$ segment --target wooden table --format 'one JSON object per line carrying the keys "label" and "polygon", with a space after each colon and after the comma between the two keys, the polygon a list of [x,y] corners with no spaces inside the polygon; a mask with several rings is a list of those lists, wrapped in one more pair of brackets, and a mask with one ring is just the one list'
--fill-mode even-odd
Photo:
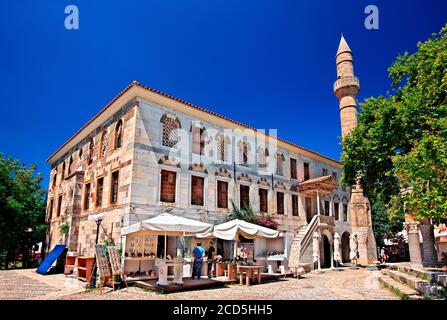
{"label": "wooden table", "polygon": [[257,282],[257,283],[261,284],[261,270],[264,266],[246,266],[238,265],[238,271],[240,275],[240,284],[243,285],[243,274],[245,271],[246,275],[246,286],[250,286],[250,278],[252,279],[253,283]]}

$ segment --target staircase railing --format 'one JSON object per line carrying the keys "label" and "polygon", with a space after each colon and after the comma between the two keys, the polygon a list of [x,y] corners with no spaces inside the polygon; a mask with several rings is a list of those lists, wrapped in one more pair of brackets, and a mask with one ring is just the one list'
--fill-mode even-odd
{"label": "staircase railing", "polygon": [[319,225],[319,215],[314,215],[307,227],[306,231],[303,237],[300,241],[300,259],[308,245],[311,240],[314,233],[317,229]]}

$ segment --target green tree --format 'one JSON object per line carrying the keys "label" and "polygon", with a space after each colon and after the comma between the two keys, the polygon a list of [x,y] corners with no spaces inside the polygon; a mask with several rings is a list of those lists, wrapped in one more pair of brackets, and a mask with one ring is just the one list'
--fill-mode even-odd
{"label": "green tree", "polygon": [[23,254],[24,260],[26,260],[32,245],[43,240],[45,235],[46,228],[45,219],[45,192],[40,185],[42,178],[41,174],[35,172],[36,166],[32,165],[28,167],[17,160],[7,157],[0,153],[0,266],[7,268],[9,263],[15,261],[17,254]]}
{"label": "green tree", "polygon": [[413,54],[406,53],[399,56],[388,70],[392,83],[391,91],[384,96],[366,99],[361,105],[357,128],[343,140],[344,151],[341,159],[345,165],[344,184],[354,184],[357,173],[361,173],[361,183],[366,194],[372,203],[374,228],[376,233],[384,235],[389,231],[395,230],[399,225],[392,225],[396,218],[401,222],[404,212],[399,193],[402,186],[413,186],[414,190],[407,198],[406,212],[415,211],[419,219],[426,217],[438,219],[447,218],[447,98],[447,24],[438,34],[434,34],[426,41],[417,45],[418,50]]}

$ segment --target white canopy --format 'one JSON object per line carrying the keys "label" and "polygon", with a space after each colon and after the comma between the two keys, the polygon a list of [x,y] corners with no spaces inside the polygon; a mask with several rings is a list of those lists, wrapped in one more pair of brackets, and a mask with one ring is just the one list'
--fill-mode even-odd
{"label": "white canopy", "polygon": [[261,238],[276,238],[279,236],[279,232],[275,230],[264,227],[241,220],[236,219],[214,226],[213,235],[218,238],[226,240],[237,240],[237,235],[239,234],[248,239]]}
{"label": "white canopy", "polygon": [[190,234],[205,233],[209,233],[213,230],[213,225],[195,220],[172,215],[167,213],[162,214],[157,216],[121,229],[121,233],[125,235],[132,233],[143,231],[147,231],[158,234],[177,235]]}

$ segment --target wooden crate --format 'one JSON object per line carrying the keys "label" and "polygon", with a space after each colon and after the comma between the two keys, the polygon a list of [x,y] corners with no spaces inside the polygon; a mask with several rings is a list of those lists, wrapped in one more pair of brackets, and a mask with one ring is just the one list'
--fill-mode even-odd
{"label": "wooden crate", "polygon": [[78,273],[78,279],[86,282],[90,281],[91,275],[94,259],[94,257],[84,256],[80,256],[82,257],[77,257]]}

